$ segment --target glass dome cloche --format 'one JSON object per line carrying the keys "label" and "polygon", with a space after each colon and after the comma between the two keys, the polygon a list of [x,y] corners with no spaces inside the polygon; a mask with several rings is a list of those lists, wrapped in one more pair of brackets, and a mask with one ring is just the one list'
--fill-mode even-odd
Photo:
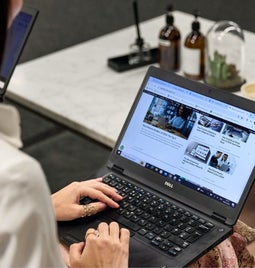
{"label": "glass dome cloche", "polygon": [[245,40],[243,31],[238,24],[232,21],[219,21],[214,24],[209,30],[207,34],[206,57],[205,82],[215,87],[225,89],[231,91],[235,91],[239,90],[241,85],[245,82],[244,75],[245,47],[244,49]]}

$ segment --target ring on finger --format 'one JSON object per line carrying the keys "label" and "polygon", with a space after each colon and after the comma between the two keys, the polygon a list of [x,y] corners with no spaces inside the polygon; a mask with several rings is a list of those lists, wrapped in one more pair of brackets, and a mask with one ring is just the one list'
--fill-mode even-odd
{"label": "ring on finger", "polygon": [[84,214],[81,216],[84,217],[93,215],[97,212],[95,206],[92,204],[88,204],[86,205],[82,205],[84,210]]}
{"label": "ring on finger", "polygon": [[88,236],[92,234],[96,236],[97,237],[99,237],[99,233],[98,230],[90,230],[92,231],[88,231],[85,236],[85,240],[86,240]]}

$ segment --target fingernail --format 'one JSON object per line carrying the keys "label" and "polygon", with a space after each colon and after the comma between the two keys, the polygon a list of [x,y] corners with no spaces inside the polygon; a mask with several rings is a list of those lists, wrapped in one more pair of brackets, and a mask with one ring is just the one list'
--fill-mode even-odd
{"label": "fingernail", "polygon": [[101,203],[100,208],[100,210],[104,210],[107,206],[105,203]]}

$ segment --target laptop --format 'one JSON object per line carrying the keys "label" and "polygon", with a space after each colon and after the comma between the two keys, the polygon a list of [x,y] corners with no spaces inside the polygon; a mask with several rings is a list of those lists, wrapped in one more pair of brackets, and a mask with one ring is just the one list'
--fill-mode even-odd
{"label": "laptop", "polygon": [[[80,219],[69,222],[59,222],[59,237],[62,242],[68,244],[79,241],[83,241],[86,229],[90,227],[97,227],[98,223],[102,221],[110,222],[114,220],[130,229],[131,234],[129,263],[130,267],[183,267],[190,264],[232,234],[233,226],[236,222],[254,181],[255,147],[255,103],[228,92],[213,88],[205,84],[189,80],[174,73],[164,71],[152,66],[148,70],[132,107],[116,143],[110,155],[107,164],[95,176],[103,176],[104,182],[117,188],[124,197],[119,209],[109,209],[94,216]],[[182,136],[177,132],[170,132],[150,123],[154,120],[147,120],[149,113],[161,115],[169,114],[169,110],[181,105],[185,106],[188,111],[185,127]],[[226,172],[208,164],[217,151],[218,155],[228,154],[231,161],[230,171]],[[220,128],[209,128],[198,123],[202,115],[211,118],[224,125]],[[236,136],[230,136],[222,132],[227,125],[229,129],[236,128],[249,135],[243,140]],[[85,198],[80,201],[85,204],[91,200]],[[214,156],[214,161],[220,161],[220,157]]]}
{"label": "laptop", "polygon": [[0,100],[2,100],[6,91],[11,78],[15,68],[21,55],[25,45],[33,26],[38,14],[38,10],[32,8],[27,6],[23,6],[22,10],[20,12],[16,17],[8,31],[7,36],[7,41],[5,53],[2,66],[0,72]]}

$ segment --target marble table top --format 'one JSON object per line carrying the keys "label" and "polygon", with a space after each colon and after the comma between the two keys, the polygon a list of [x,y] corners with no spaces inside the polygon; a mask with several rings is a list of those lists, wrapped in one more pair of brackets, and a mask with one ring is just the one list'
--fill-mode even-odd
{"label": "marble table top", "polygon": [[[9,86],[8,97],[24,105],[108,146],[113,147],[148,67],[143,67],[121,73],[116,72],[107,66],[107,58],[127,54],[129,45],[134,42],[136,35],[135,27],[133,26],[100,37],[18,65]],[[164,15],[142,23],[141,28],[142,37],[153,47],[158,46],[158,32],[165,22]],[[255,64],[255,56],[252,52],[255,41],[255,34],[245,31],[246,42],[245,46],[247,58],[244,72],[247,81],[255,80],[254,68]],[[175,10],[175,22],[182,34],[182,42],[189,32],[193,16]],[[204,34],[214,22],[201,18],[201,30]]]}

